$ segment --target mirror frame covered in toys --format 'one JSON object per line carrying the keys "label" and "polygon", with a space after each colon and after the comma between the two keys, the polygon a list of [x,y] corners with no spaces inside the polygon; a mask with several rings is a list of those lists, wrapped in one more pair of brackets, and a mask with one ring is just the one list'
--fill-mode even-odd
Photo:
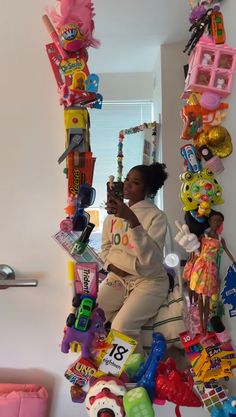
{"label": "mirror frame covered in toys", "polygon": [[[64,108],[65,148],[58,160],[58,164],[65,163],[64,171],[67,181],[65,216],[53,238],[69,255],[68,268],[69,284],[72,289],[72,307],[62,334],[61,353],[74,352],[75,359],[64,372],[70,388],[71,400],[76,403],[83,403],[89,417],[153,417],[155,413],[153,405],[162,406],[167,402],[174,402],[176,415],[181,416],[179,406],[204,407],[212,417],[227,417],[236,415],[236,397],[231,396],[224,382],[234,376],[232,371],[236,366],[236,357],[229,332],[225,328],[222,319],[224,312],[223,303],[231,304],[230,317],[236,316],[235,291],[235,261],[221,235],[224,216],[211,207],[223,203],[220,175],[224,168],[222,160],[232,153],[231,135],[223,125],[229,105],[224,101],[231,91],[236,64],[236,49],[227,45],[222,13],[220,9],[221,2],[212,0],[189,0],[190,9],[190,38],[184,50],[189,56],[189,62],[185,69],[186,79],[182,99],[186,101],[180,113],[184,124],[181,139],[189,142],[180,148],[184,161],[184,171],[180,178],[182,182],[180,196],[185,214],[185,224],[176,223],[178,230],[175,239],[189,254],[183,273],[188,291],[184,305],[183,316],[187,330],[179,335],[189,365],[185,371],[179,370],[173,359],[163,360],[167,347],[166,339],[158,329],[152,335],[152,345],[147,358],[135,352],[136,341],[114,330],[106,331],[104,311],[96,303],[99,282],[103,277],[103,262],[89,244],[89,239],[94,227],[86,210],[95,201],[96,191],[92,186],[94,167],[96,159],[91,150],[89,108],[102,109],[103,96],[98,92],[99,77],[88,69],[88,48],[99,47],[100,43],[93,35],[95,10],[91,0],[58,0],[54,7],[46,9],[43,20],[51,41],[46,46],[46,51],[59,93],[59,102]],[[156,160],[156,122],[120,132],[118,148],[118,170],[117,185],[122,182],[123,135],[149,128],[153,129],[153,145],[152,160]],[[221,254],[224,249],[232,263],[228,270],[221,296],[218,275]],[[107,186],[114,186],[114,177],[111,176]]]}

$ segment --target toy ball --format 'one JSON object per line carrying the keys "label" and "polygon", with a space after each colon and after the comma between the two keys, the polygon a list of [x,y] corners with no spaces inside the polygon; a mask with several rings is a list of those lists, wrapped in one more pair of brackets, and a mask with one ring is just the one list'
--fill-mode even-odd
{"label": "toy ball", "polygon": [[84,45],[84,37],[81,32],[77,24],[73,23],[72,23],[61,27],[60,29],[59,36],[61,44],[63,48],[64,49],[69,52],[75,52],[81,49]]}
{"label": "toy ball", "polygon": [[215,93],[207,92],[207,91],[203,93],[200,99],[200,105],[204,108],[210,110],[215,110],[219,107],[221,99],[219,95]]}

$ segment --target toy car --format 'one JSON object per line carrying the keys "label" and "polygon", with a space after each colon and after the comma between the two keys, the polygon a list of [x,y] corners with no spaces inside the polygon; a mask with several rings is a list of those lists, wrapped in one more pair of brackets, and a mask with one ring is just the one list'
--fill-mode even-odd
{"label": "toy car", "polygon": [[88,327],[89,323],[89,320],[95,304],[94,299],[91,297],[86,295],[81,301],[78,311],[76,315],[76,319],[74,324],[74,328],[80,331],[86,331]]}

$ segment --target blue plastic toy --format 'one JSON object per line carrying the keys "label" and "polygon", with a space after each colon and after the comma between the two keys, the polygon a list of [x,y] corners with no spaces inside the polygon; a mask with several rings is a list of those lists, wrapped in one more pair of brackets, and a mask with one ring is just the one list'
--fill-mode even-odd
{"label": "blue plastic toy", "polygon": [[224,402],[223,406],[224,407],[220,409],[215,406],[213,408],[211,411],[211,417],[236,417],[236,398],[235,396],[231,396]]}
{"label": "blue plastic toy", "polygon": [[97,74],[90,74],[87,78],[85,82],[86,90],[86,91],[93,92],[97,93],[99,84],[99,78]]}
{"label": "blue plastic toy", "polygon": [[225,283],[224,288],[221,293],[222,298],[224,302],[224,304],[229,304],[233,307],[229,310],[230,317],[235,317],[236,315],[236,267],[233,263],[233,265],[229,267],[224,281]]}
{"label": "blue plastic toy", "polygon": [[167,344],[166,346],[166,341],[164,337],[161,333],[153,333],[152,337],[153,339],[151,351],[146,362],[140,366],[140,370],[136,373],[134,377],[134,381],[137,382],[136,386],[145,388],[149,395],[151,401],[153,401],[154,396],[155,392],[155,376],[157,367],[159,362],[162,358],[166,350]]}
{"label": "blue plastic toy", "polygon": [[202,166],[201,162],[197,157],[195,148],[192,144],[188,144],[181,147],[181,154],[184,159],[185,163],[187,166],[187,171],[195,173],[202,170]]}

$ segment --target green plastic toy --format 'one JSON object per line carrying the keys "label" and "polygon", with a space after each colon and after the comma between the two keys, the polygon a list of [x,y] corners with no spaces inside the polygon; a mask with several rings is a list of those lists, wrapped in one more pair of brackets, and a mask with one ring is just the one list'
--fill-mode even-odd
{"label": "green plastic toy", "polygon": [[147,391],[142,387],[138,387],[133,389],[132,389],[125,394],[123,398],[123,403],[126,415],[126,417],[154,417],[155,413]]}

